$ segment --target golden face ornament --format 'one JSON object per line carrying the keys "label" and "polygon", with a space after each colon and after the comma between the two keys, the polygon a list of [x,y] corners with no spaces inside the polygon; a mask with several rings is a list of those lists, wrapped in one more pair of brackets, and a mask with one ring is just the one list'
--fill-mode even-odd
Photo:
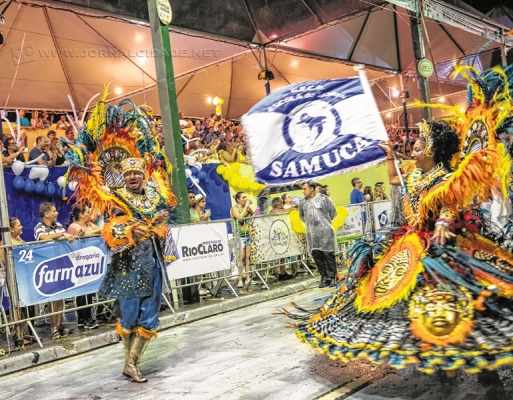
{"label": "golden face ornament", "polygon": [[450,290],[445,288],[434,286],[427,286],[414,293],[410,301],[409,308],[410,328],[412,333],[423,342],[435,345],[446,346],[452,344],[462,344],[474,326],[473,318],[474,314],[473,299],[471,293],[466,289],[462,287]]}
{"label": "golden face ornament", "polygon": [[418,274],[423,272],[423,268],[421,260],[425,253],[425,247],[421,238],[415,233],[410,233],[395,242],[392,246],[376,264],[369,273],[362,281],[358,287],[355,302],[356,309],[360,312],[375,312],[389,308],[401,301],[407,298],[416,286]]}

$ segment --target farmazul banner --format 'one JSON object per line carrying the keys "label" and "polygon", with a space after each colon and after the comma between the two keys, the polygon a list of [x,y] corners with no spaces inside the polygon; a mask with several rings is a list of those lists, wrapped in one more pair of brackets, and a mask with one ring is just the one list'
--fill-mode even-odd
{"label": "farmazul banner", "polygon": [[387,134],[370,88],[364,76],[348,79],[310,81],[291,85],[264,98],[251,109],[242,119],[249,145],[252,160],[257,180],[270,185],[280,185],[325,176],[371,165],[385,159],[385,154],[379,143],[387,140]]}
{"label": "farmazul banner", "polygon": [[40,243],[35,242],[17,246],[12,250],[15,263],[16,277],[20,301],[22,306],[44,303],[97,292],[106,273],[109,254],[104,241],[98,237],[94,237],[73,241],[60,241]]}

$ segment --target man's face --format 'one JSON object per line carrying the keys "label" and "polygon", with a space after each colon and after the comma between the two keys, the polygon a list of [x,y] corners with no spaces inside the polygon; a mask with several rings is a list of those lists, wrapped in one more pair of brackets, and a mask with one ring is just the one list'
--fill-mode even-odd
{"label": "man's face", "polygon": [[66,137],[68,141],[73,142],[75,141],[75,136],[74,131],[70,130],[69,130],[65,133],[65,137]]}
{"label": "man's face", "polygon": [[194,193],[189,193],[188,196],[188,203],[190,208],[194,207],[195,203],[195,197]]}
{"label": "man's face", "polygon": [[381,185],[376,185],[375,187],[375,191],[378,193],[382,193],[383,191],[383,186]]}
{"label": "man's face", "polygon": [[50,143],[49,139],[47,138],[43,138],[41,141],[41,149],[44,150],[48,150]]}
{"label": "man's face", "polygon": [[58,213],[55,207],[54,206],[48,210],[44,215],[47,220],[52,224],[53,224],[56,222],[57,222]]}
{"label": "man's face", "polygon": [[355,182],[355,188],[359,189],[360,190],[362,189],[363,185],[362,181],[359,179],[358,178]]}
{"label": "man's face", "polygon": [[313,196],[315,192],[315,189],[310,186],[311,185],[305,184],[303,186],[304,197],[307,198],[309,198]]}
{"label": "man's face", "polygon": [[141,191],[144,181],[144,176],[141,172],[133,171],[128,171],[124,176],[125,184],[127,189],[134,192],[137,192]]}

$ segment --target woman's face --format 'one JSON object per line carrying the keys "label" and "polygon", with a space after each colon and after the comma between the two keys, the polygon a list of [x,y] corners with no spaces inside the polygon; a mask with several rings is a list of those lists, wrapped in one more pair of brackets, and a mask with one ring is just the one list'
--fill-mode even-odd
{"label": "woman's face", "polygon": [[23,229],[23,227],[21,223],[18,219],[16,219],[13,224],[11,228],[11,232],[14,237],[20,237]]}
{"label": "woman's face", "polygon": [[243,193],[239,198],[238,202],[241,206],[245,206],[245,205],[247,201],[247,195]]}
{"label": "woman's face", "polygon": [[200,209],[204,209],[206,205],[206,203],[205,199],[203,199],[198,202],[198,206]]}
{"label": "woman's face", "polygon": [[425,153],[425,144],[424,140],[420,139],[418,139],[415,143],[413,147],[412,154],[413,158],[418,162],[422,162],[430,158],[431,157],[427,157]]}

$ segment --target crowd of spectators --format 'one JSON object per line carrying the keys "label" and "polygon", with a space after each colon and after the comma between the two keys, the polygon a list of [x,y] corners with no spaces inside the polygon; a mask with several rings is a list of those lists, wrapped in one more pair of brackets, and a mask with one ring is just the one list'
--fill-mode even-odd
{"label": "crowd of spectators", "polygon": [[385,191],[384,181],[379,181],[374,184],[374,188],[371,186],[364,186],[362,180],[358,177],[354,177],[351,182],[353,188],[350,194],[349,204],[360,204],[365,202],[384,201],[389,199],[389,195]]}
{"label": "crowd of spectators", "polygon": [[208,161],[228,163],[233,162],[243,162],[247,161],[246,142],[243,132],[242,126],[239,122],[226,119],[219,115],[213,114],[209,117],[201,119],[186,119],[181,112],[180,117],[180,125],[184,142],[184,152],[186,156],[191,157],[200,162],[204,162]]}
{"label": "crowd of spectators", "polygon": [[[2,164],[7,167],[12,165],[15,160],[26,162],[31,162],[41,165],[45,165],[49,167],[66,165],[66,161],[64,156],[67,146],[75,143],[75,133],[69,122],[64,114],[52,114],[48,112],[42,112],[34,111],[30,113],[20,110],[19,115],[20,135],[16,139],[4,129],[0,129],[0,150],[2,157]],[[37,136],[33,145],[29,150],[28,141],[28,133],[32,130],[37,131]],[[11,113],[6,115],[11,122],[15,125],[17,119],[15,113]],[[58,138],[57,131],[64,131],[64,136]]]}
{"label": "crowd of spectators", "polygon": [[[23,161],[33,161],[38,164],[50,167],[66,165],[66,161],[64,157],[66,146],[75,142],[75,133],[65,114],[56,114],[48,112],[36,111],[28,112],[22,110],[18,112],[21,137],[15,138],[0,127],[0,151],[2,155],[2,162],[4,166],[11,166],[16,159]],[[205,118],[185,118],[181,112],[180,120],[185,156],[198,162],[219,162],[226,163],[247,161],[246,142],[240,122],[226,119],[219,115],[213,114]],[[33,145],[29,149],[27,137],[30,130],[37,130],[37,136]],[[3,115],[8,117],[12,124],[16,123],[17,118],[15,112]],[[64,137],[58,137],[57,132],[65,131]],[[161,144],[163,144],[162,135],[160,135]]]}
{"label": "crowd of spectators", "polygon": [[386,128],[389,140],[396,154],[406,156],[410,155],[412,149],[414,144],[418,137],[419,133],[418,128],[408,128],[408,129],[393,124],[389,124]]}

